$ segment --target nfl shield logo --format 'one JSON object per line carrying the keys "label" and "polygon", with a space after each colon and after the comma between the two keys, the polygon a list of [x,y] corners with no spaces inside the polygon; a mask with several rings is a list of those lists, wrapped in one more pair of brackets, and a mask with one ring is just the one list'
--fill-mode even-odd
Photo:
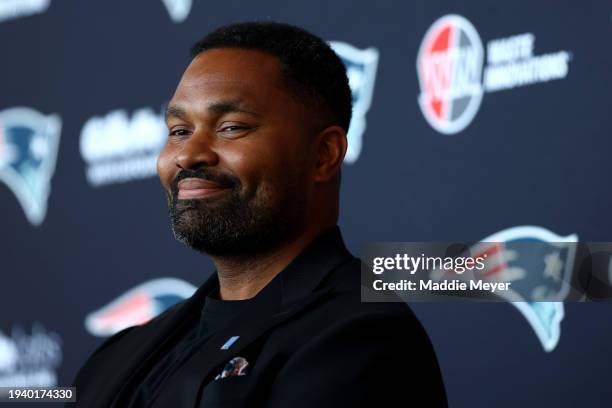
{"label": "nfl shield logo", "polygon": [[379,55],[375,48],[359,49],[352,46],[346,43],[333,41],[329,43],[331,47],[345,64],[346,68],[352,95],[352,114],[350,127],[348,133],[348,146],[345,158],[345,163],[352,164],[358,159],[362,148],[362,138],[366,128],[366,123],[365,116],[370,107],[374,86]]}
{"label": "nfl shield logo", "polygon": [[58,115],[44,115],[30,108],[24,107],[16,107],[0,111],[0,181],[4,182],[16,196],[22,207],[28,220],[34,225],[40,225],[45,218],[47,207],[47,201],[50,191],[50,183],[55,167],[59,144],[61,125],[61,121]]}

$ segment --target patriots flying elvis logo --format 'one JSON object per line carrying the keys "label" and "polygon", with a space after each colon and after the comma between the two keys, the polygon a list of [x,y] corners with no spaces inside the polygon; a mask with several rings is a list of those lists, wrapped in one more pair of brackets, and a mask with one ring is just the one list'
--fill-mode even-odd
{"label": "patriots flying elvis logo", "polygon": [[61,119],[57,114],[45,115],[26,107],[14,107],[0,111],[0,180],[10,188],[17,198],[31,224],[40,225],[44,220],[47,209],[47,201],[50,191],[50,181],[55,168],[61,129]]}
{"label": "patriots flying elvis logo", "polygon": [[138,285],[101,308],[89,314],[85,319],[85,327],[91,335],[103,337],[110,336],[128,327],[144,324],[175,304],[193,295],[197,288],[189,283],[177,278],[158,278]]}
{"label": "patriots flying elvis logo", "polygon": [[354,163],[359,157],[362,147],[362,140],[366,127],[366,122],[365,117],[370,107],[374,86],[379,57],[379,53],[375,48],[359,49],[349,44],[342,42],[330,41],[329,45],[333,49],[343,62],[346,68],[352,95],[352,114],[351,121],[347,136],[348,140],[348,146],[344,162],[350,164]]}
{"label": "patriots flying elvis logo", "polygon": [[500,296],[509,301],[525,317],[540,341],[545,351],[551,352],[559,342],[561,330],[560,325],[564,315],[564,307],[562,301],[551,301],[546,299],[564,300],[568,292],[570,279],[573,269],[578,236],[574,234],[563,237],[541,227],[535,226],[517,226],[496,233],[486,238],[472,248],[471,252],[477,257],[486,254],[485,268],[480,273],[479,279],[504,282],[512,282],[511,291],[500,292]]}

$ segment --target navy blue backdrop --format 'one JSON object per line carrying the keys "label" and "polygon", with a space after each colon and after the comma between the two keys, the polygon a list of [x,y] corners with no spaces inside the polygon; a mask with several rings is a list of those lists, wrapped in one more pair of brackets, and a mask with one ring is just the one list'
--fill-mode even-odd
{"label": "navy blue backdrop", "polygon": [[[344,166],[340,224],[349,247],[357,254],[365,241],[473,241],[524,225],[558,238],[574,235],[584,241],[612,241],[612,195],[610,191],[612,124],[609,101],[612,89],[612,7],[608,2],[532,1],[331,1],[227,0],[222,2],[179,0],[100,1],[0,0],[0,385],[68,385],[88,354],[107,336],[127,325],[143,322],[186,296],[214,270],[209,259],[176,243],[169,227],[164,195],[154,173],[155,158],[165,137],[161,113],[189,60],[188,48],[195,40],[221,24],[253,19],[281,21],[299,25],[332,42],[347,66],[354,94],[354,115],[350,138],[352,149]],[[557,304],[534,317],[516,305],[499,303],[461,305],[420,303],[412,306],[429,333],[438,354],[452,407],[608,407],[612,398],[609,374],[612,360],[612,307],[606,303]],[[409,398],[409,384],[396,395]]]}

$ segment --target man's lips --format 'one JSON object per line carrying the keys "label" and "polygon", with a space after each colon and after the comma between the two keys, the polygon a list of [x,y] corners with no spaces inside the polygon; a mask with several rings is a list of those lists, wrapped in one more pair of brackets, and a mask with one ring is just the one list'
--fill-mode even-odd
{"label": "man's lips", "polygon": [[229,189],[229,187],[225,187],[211,181],[198,178],[185,178],[178,182],[178,199],[191,199],[204,198],[224,192]]}

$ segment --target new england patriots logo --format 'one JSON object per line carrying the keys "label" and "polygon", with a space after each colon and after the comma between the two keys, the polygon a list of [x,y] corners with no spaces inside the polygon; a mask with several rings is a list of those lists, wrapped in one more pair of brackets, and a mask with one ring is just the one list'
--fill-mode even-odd
{"label": "new england patriots logo", "polygon": [[24,107],[15,107],[0,111],[0,181],[4,182],[14,193],[21,205],[28,220],[34,225],[40,225],[44,220],[47,209],[47,201],[50,191],[50,181],[55,168],[61,129],[61,121],[58,115],[44,115],[30,108]]}
{"label": "new england patriots logo", "polygon": [[475,257],[487,255],[484,269],[477,278],[487,280],[512,283],[512,289],[500,295],[516,307],[527,320],[535,332],[545,351],[550,352],[556,347],[560,337],[560,324],[564,316],[564,307],[562,302],[568,293],[570,280],[573,269],[578,236],[574,234],[564,237],[557,235],[546,229],[535,226],[520,226],[503,230],[484,239],[470,250]]}
{"label": "new england patriots logo", "polygon": [[352,94],[352,114],[350,127],[348,133],[348,147],[345,158],[345,163],[352,164],[357,160],[361,152],[363,134],[366,128],[366,121],[365,116],[370,107],[374,86],[379,56],[378,51],[374,48],[370,48],[361,50],[346,43],[331,41],[329,44],[346,66],[347,74]]}
{"label": "new england patriots logo", "polygon": [[90,334],[103,337],[112,335],[128,327],[144,324],[175,304],[193,295],[197,288],[189,283],[178,278],[160,278],[145,282],[133,288],[101,308],[89,314],[85,320],[85,327]]}

